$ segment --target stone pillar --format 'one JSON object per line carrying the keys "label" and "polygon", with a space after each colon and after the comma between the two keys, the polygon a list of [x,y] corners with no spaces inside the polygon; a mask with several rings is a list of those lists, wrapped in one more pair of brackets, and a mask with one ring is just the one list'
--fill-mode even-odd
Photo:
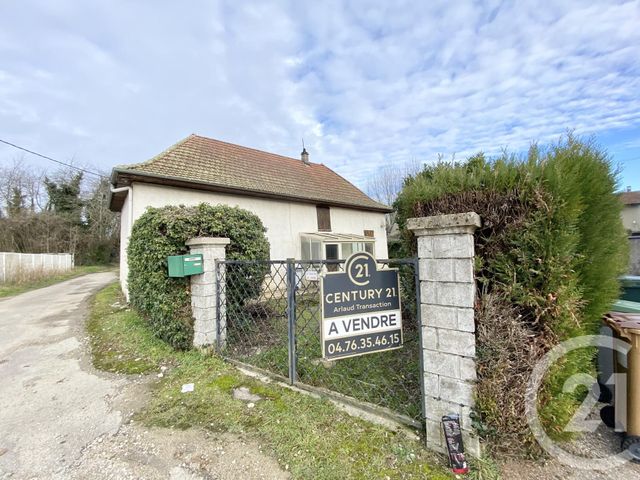
{"label": "stone pillar", "polygon": [[[194,321],[194,346],[203,347],[212,345],[221,347],[226,336],[226,319],[224,299],[217,300],[217,281],[215,267],[215,260],[224,260],[226,256],[225,248],[230,242],[229,238],[199,237],[190,239],[186,242],[191,254],[203,254],[203,274],[191,276],[191,302]],[[221,309],[220,324],[221,337],[219,343],[216,321],[217,309],[219,305]]]}
{"label": "stone pillar", "polygon": [[475,294],[474,267],[474,230],[482,224],[477,213],[465,213],[408,219],[407,226],[417,237],[418,246],[423,350],[426,433],[427,446],[440,452],[446,449],[441,423],[441,416],[453,413],[460,415],[466,452],[474,456],[480,456],[480,446],[478,438],[473,435],[470,413],[474,403],[474,384],[476,380],[474,304]]}

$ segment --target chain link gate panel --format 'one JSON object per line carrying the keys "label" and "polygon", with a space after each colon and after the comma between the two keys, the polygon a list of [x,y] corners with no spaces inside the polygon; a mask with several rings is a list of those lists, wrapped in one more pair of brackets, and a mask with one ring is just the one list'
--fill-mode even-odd
{"label": "chain link gate panel", "polygon": [[407,423],[421,426],[423,408],[421,386],[422,365],[417,258],[378,261],[379,268],[395,268],[399,270],[403,320],[404,344],[402,349],[331,361],[322,360],[320,330],[321,315],[320,278],[327,271],[343,270],[344,261],[221,261],[216,264],[218,299],[224,303],[218,306],[218,339],[227,339],[220,345],[222,354],[228,359],[264,370],[291,383],[337,393],[370,404],[388,409],[402,416]]}

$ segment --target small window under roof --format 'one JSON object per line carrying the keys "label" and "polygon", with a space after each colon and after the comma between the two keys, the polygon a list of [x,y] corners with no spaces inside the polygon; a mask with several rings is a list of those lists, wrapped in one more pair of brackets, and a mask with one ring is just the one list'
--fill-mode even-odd
{"label": "small window under roof", "polygon": [[343,234],[327,232],[315,232],[313,233],[301,233],[300,235],[304,237],[308,237],[316,239],[325,242],[371,242],[376,240],[372,237],[368,237],[363,235],[351,234]]}
{"label": "small window under roof", "polygon": [[318,260],[339,259],[343,260],[349,257],[353,253],[365,251],[374,255],[375,238],[354,234],[344,234],[325,232],[314,232],[312,233],[301,233],[301,250],[302,260]]}

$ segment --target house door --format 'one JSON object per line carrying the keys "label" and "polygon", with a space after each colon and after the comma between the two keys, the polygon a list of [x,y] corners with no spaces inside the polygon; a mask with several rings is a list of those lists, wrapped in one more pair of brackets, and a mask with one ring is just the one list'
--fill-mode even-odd
{"label": "house door", "polygon": [[[325,244],[325,259],[328,260],[335,261],[339,260],[339,249],[338,244]],[[335,264],[329,263],[326,268],[330,271],[337,271],[339,266],[336,262]]]}

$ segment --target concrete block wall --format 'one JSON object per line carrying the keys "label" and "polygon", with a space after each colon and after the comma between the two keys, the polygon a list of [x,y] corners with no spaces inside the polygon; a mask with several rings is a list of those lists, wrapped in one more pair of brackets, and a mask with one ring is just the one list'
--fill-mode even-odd
{"label": "concrete block wall", "polygon": [[441,422],[441,416],[454,413],[460,416],[466,452],[474,456],[480,456],[480,442],[473,432],[470,415],[474,404],[476,373],[475,355],[476,351],[474,312],[475,287],[474,272],[474,231],[480,224],[480,218],[475,212],[447,215],[409,219],[407,226],[417,237],[418,246],[423,348],[426,433],[427,447],[445,453],[446,447]]}
{"label": "concrete block wall", "polygon": [[[226,247],[231,241],[227,238],[205,237],[197,237],[187,241],[186,245],[190,248],[190,254],[203,254],[203,273],[191,276],[191,302],[194,321],[194,347],[217,346],[223,344],[226,333],[226,322],[225,299],[221,298],[218,302],[217,293],[217,281],[215,267],[215,260],[226,260]],[[221,310],[220,321],[221,338],[218,343],[217,312],[218,306]]]}

